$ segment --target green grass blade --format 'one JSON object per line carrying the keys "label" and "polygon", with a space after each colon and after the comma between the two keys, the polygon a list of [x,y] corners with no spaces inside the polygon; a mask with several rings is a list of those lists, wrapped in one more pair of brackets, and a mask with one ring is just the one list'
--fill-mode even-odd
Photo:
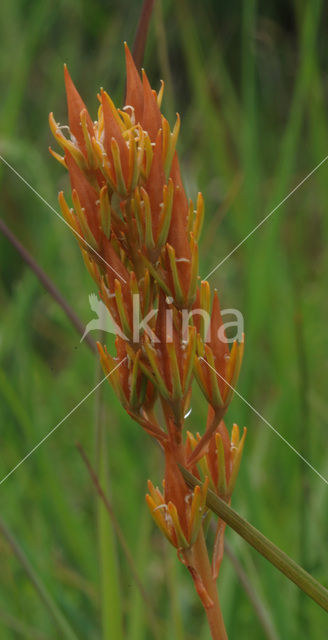
{"label": "green grass blade", "polygon": [[16,556],[42,601],[52,616],[59,630],[61,631],[63,640],[79,640],[66,618],[53,599],[50,593],[34,569],[23,550],[2,519],[0,517],[0,531],[7,541]]}

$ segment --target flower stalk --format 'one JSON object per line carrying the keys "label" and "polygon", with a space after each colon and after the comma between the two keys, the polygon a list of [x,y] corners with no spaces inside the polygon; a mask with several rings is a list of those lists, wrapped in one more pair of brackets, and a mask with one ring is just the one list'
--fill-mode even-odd
{"label": "flower stalk", "polygon": [[213,640],[227,640],[227,636],[219,600],[215,577],[213,577],[210,564],[203,530],[201,530],[197,539],[193,547],[193,559],[194,565],[199,574],[202,575],[206,591],[209,595],[213,605],[204,608],[207,617]]}

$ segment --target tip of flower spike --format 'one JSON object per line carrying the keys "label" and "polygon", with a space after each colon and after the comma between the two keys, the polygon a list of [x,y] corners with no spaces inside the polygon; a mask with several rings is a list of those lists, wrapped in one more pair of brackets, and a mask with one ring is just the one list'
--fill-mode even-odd
{"label": "tip of flower spike", "polygon": [[73,83],[72,79],[68,70],[68,67],[66,63],[64,63],[63,67],[64,71],[64,75],[66,90],[69,83]]}
{"label": "tip of flower spike", "polygon": [[69,125],[71,133],[72,133],[77,141],[80,148],[86,157],[87,155],[86,147],[82,128],[80,115],[82,111],[86,110],[86,127],[91,137],[93,134],[93,126],[91,118],[87,111],[86,106],[81,97],[71,77],[66,64],[64,64],[64,76],[67,99],[68,115]]}
{"label": "tip of flower spike", "polygon": [[144,103],[143,88],[140,76],[127,43],[124,41],[126,65],[126,89],[125,104],[133,107],[135,116],[136,122],[140,122],[142,117]]}

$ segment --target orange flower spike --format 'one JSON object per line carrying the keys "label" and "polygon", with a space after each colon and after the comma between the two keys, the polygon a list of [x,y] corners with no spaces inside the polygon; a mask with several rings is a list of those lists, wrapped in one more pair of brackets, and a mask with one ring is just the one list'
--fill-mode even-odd
{"label": "orange flower spike", "polygon": [[143,112],[141,123],[144,130],[148,132],[151,142],[155,142],[158,132],[161,128],[162,124],[161,115],[157,100],[156,92],[153,91],[150,85],[146,73],[142,69],[143,93],[144,97]]}
{"label": "orange flower spike", "polygon": [[91,118],[82,99],[75,86],[68,71],[66,64],[64,66],[64,74],[67,99],[69,126],[71,132],[75,138],[81,150],[86,158],[88,157],[87,148],[81,124],[81,112],[85,110],[85,118],[86,126],[91,139],[94,135],[94,130]]}
{"label": "orange flower spike", "polygon": [[[125,105],[133,107],[134,115],[134,123],[136,124],[141,121],[144,107],[144,91],[140,76],[136,67],[129,49],[127,43],[125,43],[126,69],[126,92]],[[133,120],[132,115],[131,118]]]}

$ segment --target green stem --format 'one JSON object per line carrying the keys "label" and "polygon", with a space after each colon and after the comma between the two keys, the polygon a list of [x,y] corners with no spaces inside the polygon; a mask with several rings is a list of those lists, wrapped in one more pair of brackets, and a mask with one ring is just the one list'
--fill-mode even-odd
{"label": "green stem", "polygon": [[[328,590],[260,532],[217,496],[213,492],[209,490],[207,496],[207,506],[262,555],[300,588],[305,593],[327,612],[328,610]],[[188,486],[193,487],[203,484],[197,478],[184,468],[180,466],[181,471]]]}
{"label": "green stem", "polygon": [[213,606],[204,608],[206,613],[213,640],[227,640],[227,637],[222,614],[217,589],[216,582],[213,578],[206,545],[203,530],[201,529],[197,539],[192,548],[192,555],[195,568],[201,577],[207,592],[213,602]]}

